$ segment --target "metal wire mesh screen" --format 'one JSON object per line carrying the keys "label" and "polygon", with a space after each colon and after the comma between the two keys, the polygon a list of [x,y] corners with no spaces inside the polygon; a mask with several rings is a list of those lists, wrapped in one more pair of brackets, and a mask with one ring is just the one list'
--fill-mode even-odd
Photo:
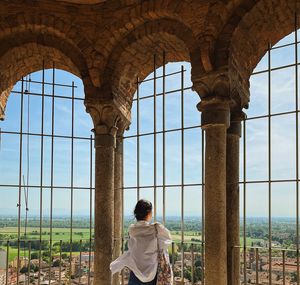
{"label": "metal wire mesh screen", "polygon": [[87,115],[83,104],[84,96],[81,80],[72,75],[56,69],[53,65],[53,69],[45,69],[27,76],[17,83],[9,97],[6,115],[6,119],[1,123],[0,176],[1,209],[0,226],[0,284],[93,284],[93,215],[94,187],[93,179],[94,157],[90,132],[92,125],[89,115]]}
{"label": "metal wire mesh screen", "polygon": [[[133,211],[136,201],[142,198],[150,200],[154,207],[154,213],[153,220],[163,223],[171,231],[174,241],[169,251],[176,282],[186,282],[181,284],[204,284],[203,244],[204,240],[203,231],[204,222],[203,207],[203,156],[204,148],[202,131],[200,125],[200,114],[196,108],[199,98],[198,94],[191,90],[190,74],[191,70],[189,63],[164,64],[165,60],[163,55],[163,64],[158,69],[157,56],[154,56],[153,65],[153,73],[141,82],[137,77],[137,88],[132,107],[132,123],[129,131],[125,134],[124,143],[124,250],[127,250],[127,233],[128,225],[134,222]],[[123,277],[123,285],[128,283],[128,272],[124,272]]]}

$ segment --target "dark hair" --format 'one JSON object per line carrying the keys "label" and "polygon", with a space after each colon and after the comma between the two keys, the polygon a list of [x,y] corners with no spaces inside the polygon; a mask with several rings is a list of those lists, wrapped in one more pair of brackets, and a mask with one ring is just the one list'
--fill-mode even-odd
{"label": "dark hair", "polygon": [[135,217],[138,221],[143,220],[145,220],[146,216],[152,211],[152,203],[150,201],[143,199],[142,199],[138,201],[135,207],[134,212]]}

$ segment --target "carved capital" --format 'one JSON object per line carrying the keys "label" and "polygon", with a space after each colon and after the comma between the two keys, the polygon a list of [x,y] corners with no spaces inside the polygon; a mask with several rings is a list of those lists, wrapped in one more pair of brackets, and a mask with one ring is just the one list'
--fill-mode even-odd
{"label": "carved capital", "polygon": [[230,108],[229,99],[226,97],[215,96],[211,96],[203,99],[197,106],[198,110],[201,111],[201,125],[203,129],[214,126],[223,125],[228,128],[230,124]]}
{"label": "carved capital", "polygon": [[248,108],[249,96],[249,82],[242,79],[239,75],[235,68],[227,69],[229,68],[222,68],[222,70],[212,71],[192,78],[193,84],[193,89],[198,93],[202,100],[209,97],[214,97],[214,96],[227,98],[229,100],[230,108],[233,109],[240,108],[238,109]]}
{"label": "carved capital", "polygon": [[226,73],[223,73],[211,72],[201,76],[200,78],[194,78],[193,81],[193,90],[194,90],[198,93],[202,100],[208,97],[215,97],[213,96],[221,97],[225,97],[230,98],[230,92],[229,79]]}
{"label": "carved capital", "polygon": [[93,130],[95,134],[95,147],[107,147],[111,146],[116,147],[116,138],[118,133],[122,133],[128,128],[130,121],[124,116],[122,112],[114,101],[110,100],[86,99],[85,101],[86,111],[91,115],[93,122],[94,126]]}

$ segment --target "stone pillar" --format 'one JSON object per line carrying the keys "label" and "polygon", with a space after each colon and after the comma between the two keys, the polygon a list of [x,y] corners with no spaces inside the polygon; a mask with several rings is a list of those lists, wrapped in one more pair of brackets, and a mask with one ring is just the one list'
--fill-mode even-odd
{"label": "stone pillar", "polygon": [[[123,139],[122,134],[117,137],[117,142],[115,152],[115,166],[114,173],[115,171],[114,182],[114,221],[114,245],[113,260],[120,256],[121,252],[122,240],[122,218],[123,214],[122,201],[122,196],[123,174]],[[113,277],[113,285],[119,285],[120,281],[119,274],[116,273]]]}
{"label": "stone pillar", "polygon": [[202,114],[201,119],[202,123],[202,127],[205,131],[205,281],[206,285],[227,285],[227,259],[226,214],[226,135],[230,120],[229,101],[225,98],[214,96],[210,96],[201,101],[198,107]]}
{"label": "stone pillar", "polygon": [[115,158],[116,136],[120,119],[120,114],[113,102],[107,103],[92,102],[85,100],[87,110],[91,115],[94,124],[95,142],[95,237],[94,282],[95,285],[111,285],[112,279],[110,268],[110,264],[113,259],[114,237],[115,230],[114,225],[114,214],[115,172]]}
{"label": "stone pillar", "polygon": [[235,112],[231,114],[231,121],[229,129],[227,131],[226,175],[227,182],[226,191],[226,197],[227,209],[226,213],[227,225],[227,262],[228,280],[228,284],[233,285],[240,285],[240,275],[239,271],[240,265],[240,252],[239,248],[233,248],[240,245],[240,228],[239,220],[240,222],[239,207],[239,148],[241,133],[241,121],[244,117],[244,112]]}
{"label": "stone pillar", "polygon": [[95,172],[95,266],[95,284],[99,284],[111,285],[111,273],[109,267],[112,260],[113,252],[114,224],[114,160],[115,136],[116,130],[112,127],[101,126],[101,128],[95,128],[95,149],[96,153],[95,155],[96,159]]}

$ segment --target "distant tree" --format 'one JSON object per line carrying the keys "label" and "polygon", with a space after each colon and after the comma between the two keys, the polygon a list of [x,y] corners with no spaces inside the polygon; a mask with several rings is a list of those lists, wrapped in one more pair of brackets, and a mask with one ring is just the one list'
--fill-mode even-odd
{"label": "distant tree", "polygon": [[50,257],[50,252],[48,251],[44,251],[42,254],[43,257]]}
{"label": "distant tree", "polygon": [[195,282],[202,281],[202,269],[200,267],[196,267],[195,269],[194,276],[194,280]]}
{"label": "distant tree", "polygon": [[197,267],[201,267],[202,265],[202,261],[199,259],[195,261],[195,266]]}
{"label": "distant tree", "polygon": [[32,254],[31,252],[31,259],[38,259],[39,257],[38,253],[37,252],[33,252]]}
{"label": "distant tree", "polygon": [[[30,272],[37,272],[38,270],[38,266],[35,266],[35,265],[31,263],[30,266]],[[28,272],[28,266],[23,266],[20,271],[20,273],[21,273],[23,274]]]}
{"label": "distant tree", "polygon": [[297,282],[297,273],[296,272],[292,272],[291,275],[291,282]]}
{"label": "distant tree", "polygon": [[27,266],[23,266],[20,270],[21,271],[19,272],[23,274],[28,272],[28,267]]}
{"label": "distant tree", "polygon": [[172,254],[169,254],[170,261],[171,265],[173,262],[175,264],[178,259],[178,252],[174,252],[172,256]]}
{"label": "distant tree", "polygon": [[57,259],[53,262],[52,267],[59,267],[60,265],[60,261],[61,260]]}
{"label": "distant tree", "polygon": [[190,282],[192,279],[192,277],[191,268],[192,267],[188,266],[184,268],[184,278],[188,279]]}
{"label": "distant tree", "polygon": [[68,257],[69,256],[65,253],[62,253],[62,259],[67,259]]}

